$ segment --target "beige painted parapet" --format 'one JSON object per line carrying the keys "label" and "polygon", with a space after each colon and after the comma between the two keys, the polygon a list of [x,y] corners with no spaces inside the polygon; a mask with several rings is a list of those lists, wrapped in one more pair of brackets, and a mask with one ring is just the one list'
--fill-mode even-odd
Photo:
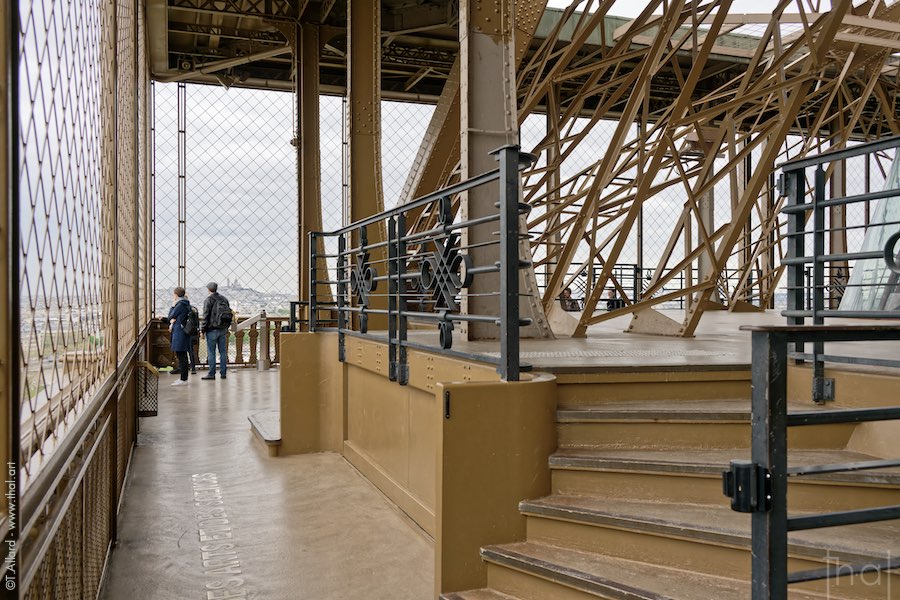
{"label": "beige painted parapet", "polygon": [[285,333],[281,335],[280,402],[282,438],[279,454],[284,455],[323,451],[341,451],[345,426],[345,407],[343,399],[343,373],[337,358],[337,335],[305,333]]}
{"label": "beige painted parapet", "polygon": [[525,539],[525,517],[517,510],[520,500],[542,497],[550,493],[549,455],[556,449],[556,379],[548,374],[535,374],[526,381],[450,383],[440,385],[441,421],[437,474],[437,529],[435,553],[435,597],[443,593],[486,586],[486,567],[478,553],[482,546]]}
{"label": "beige painted parapet", "polygon": [[[548,458],[556,445],[555,412],[557,399],[556,378],[546,374],[526,374],[524,382],[502,383],[493,366],[417,351],[409,351],[409,385],[403,386],[388,379],[388,347],[384,344],[347,336],[345,362],[338,362],[336,333],[298,333],[281,335],[281,445],[278,456],[321,451],[338,451],[435,540],[436,593],[484,585],[486,572],[478,551],[483,545],[525,538],[525,520],[518,511],[519,500],[547,495],[550,489]],[[450,415],[446,419],[448,394]]]}

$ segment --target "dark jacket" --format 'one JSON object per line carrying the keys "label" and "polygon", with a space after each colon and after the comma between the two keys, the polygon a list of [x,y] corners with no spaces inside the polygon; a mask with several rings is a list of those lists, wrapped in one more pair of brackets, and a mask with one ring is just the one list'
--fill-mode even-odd
{"label": "dark jacket", "polygon": [[190,311],[190,303],[188,299],[182,298],[170,309],[167,320],[176,319],[175,323],[171,325],[171,349],[176,352],[183,351],[189,351],[190,347],[190,337],[184,333],[183,327]]}
{"label": "dark jacket", "polygon": [[201,330],[205,333],[214,329],[227,329],[227,326],[223,327],[215,328],[211,326],[212,309],[216,301],[221,296],[217,291],[215,293],[208,295],[204,303],[202,318]]}

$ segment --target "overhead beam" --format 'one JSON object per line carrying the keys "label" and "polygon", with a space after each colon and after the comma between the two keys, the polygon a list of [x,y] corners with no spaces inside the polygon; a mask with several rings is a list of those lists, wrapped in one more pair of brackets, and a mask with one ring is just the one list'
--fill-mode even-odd
{"label": "overhead beam", "polygon": [[309,0],[245,0],[238,2],[215,0],[168,0],[168,5],[171,10],[208,14],[225,14],[243,17],[276,21],[294,21],[303,13]]}
{"label": "overhead beam", "polygon": [[224,60],[206,64],[197,69],[165,77],[159,78],[159,82],[166,83],[184,81],[191,79],[198,75],[204,75],[214,73],[226,69],[291,53],[292,49],[290,45],[280,47],[247,56]]}

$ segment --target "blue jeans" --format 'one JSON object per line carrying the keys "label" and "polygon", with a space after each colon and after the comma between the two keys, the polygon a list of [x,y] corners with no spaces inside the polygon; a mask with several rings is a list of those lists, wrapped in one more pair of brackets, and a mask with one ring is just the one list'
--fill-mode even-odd
{"label": "blue jeans", "polygon": [[208,354],[209,375],[214,376],[216,369],[216,351],[218,347],[220,362],[220,374],[225,377],[227,370],[227,346],[229,333],[227,329],[211,329],[205,334],[206,338]]}

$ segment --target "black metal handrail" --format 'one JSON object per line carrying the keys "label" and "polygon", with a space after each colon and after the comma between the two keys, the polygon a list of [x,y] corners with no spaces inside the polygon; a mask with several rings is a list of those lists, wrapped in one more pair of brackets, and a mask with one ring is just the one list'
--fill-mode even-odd
{"label": "black metal handrail", "polygon": [[[519,146],[509,145],[494,151],[500,167],[330,232],[310,232],[309,308],[309,331],[337,331],[339,360],[345,361],[345,336],[361,336],[389,344],[390,378],[404,385],[408,380],[407,349],[418,348],[495,364],[503,380],[517,381],[522,367],[519,362],[519,327],[528,323],[519,317],[519,270],[529,265],[519,260],[519,219],[529,208],[520,202],[520,170],[534,163],[537,157],[521,152]],[[498,326],[499,356],[452,350],[454,325],[463,322]],[[460,193],[498,181],[499,187],[497,213],[470,219],[459,219],[452,203]],[[478,314],[462,308],[463,297],[489,296],[496,297],[497,311],[491,314]],[[494,239],[464,243],[462,232],[493,223],[500,225]],[[409,338],[410,322],[438,325],[438,344],[428,343],[428,336]],[[500,252],[496,258],[476,265],[469,250],[497,246]],[[436,222],[425,231],[418,229],[410,217],[431,214]],[[374,334],[369,331],[370,317],[387,317],[386,330]],[[490,291],[473,294],[468,290],[476,278],[483,281],[493,278],[486,286]],[[369,241],[370,228],[384,226],[386,239]],[[386,283],[386,292],[378,291]]]}
{"label": "black metal handrail", "polygon": [[751,461],[735,460],[723,475],[724,493],[730,497],[732,510],[752,514],[752,600],[787,600],[789,584],[826,579],[862,572],[887,570],[900,567],[900,557],[877,559],[863,565],[850,565],[790,573],[787,562],[788,532],[866,523],[900,518],[900,505],[790,517],[787,510],[788,478],[820,474],[900,467],[900,458],[837,464],[788,467],[788,427],[890,420],[900,419],[900,406],[868,409],[787,412],[788,345],[801,343],[900,341],[900,326],[776,326],[774,327],[742,327],[752,333],[752,406]]}
{"label": "black metal handrail", "polygon": [[[900,292],[900,273],[897,243],[900,238],[900,222],[890,221],[869,224],[865,227],[897,227],[897,234],[890,236],[884,249],[854,252],[826,251],[826,237],[836,233],[845,234],[849,227],[826,223],[826,208],[858,204],[900,196],[900,189],[895,188],[855,195],[827,197],[825,166],[857,156],[866,156],[900,147],[900,135],[783,163],[779,189],[788,198],[782,212],[787,218],[787,256],[781,261],[787,270],[787,309],[782,312],[789,325],[803,325],[808,317],[816,325],[822,325],[830,318],[900,319],[900,306],[883,306],[876,309],[862,310],[837,306],[848,288],[866,288],[887,298],[894,292]],[[825,361],[850,362],[887,366],[900,366],[900,360],[856,358],[825,355],[823,343],[815,343],[811,354],[805,354],[803,344],[797,343],[792,358],[813,361],[813,399],[820,403],[833,398],[832,381],[824,377]],[[887,282],[869,281],[853,284],[845,280],[850,274],[842,271],[854,261],[872,260],[883,260],[892,274]],[[807,202],[807,168],[814,168],[811,200]],[[806,248],[807,236],[812,236],[812,249]],[[826,272],[831,274],[831,282],[826,282]]]}

